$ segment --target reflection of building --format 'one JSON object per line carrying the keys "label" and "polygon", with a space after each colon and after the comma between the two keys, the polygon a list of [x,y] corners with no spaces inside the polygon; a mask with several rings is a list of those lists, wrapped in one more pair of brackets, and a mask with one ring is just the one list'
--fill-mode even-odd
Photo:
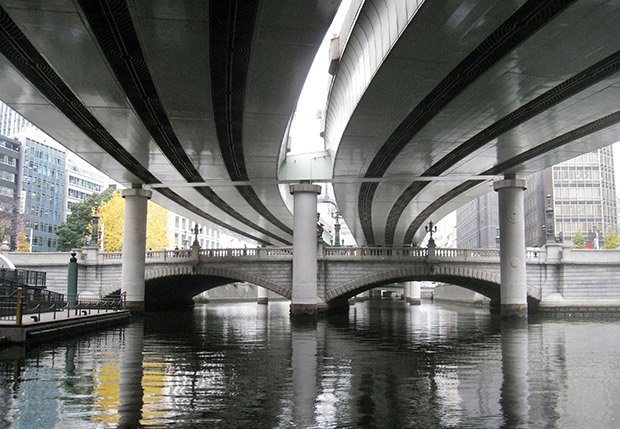
{"label": "reflection of building", "polygon": [[15,248],[17,240],[18,221],[19,213],[23,210],[21,206],[21,184],[22,158],[21,143],[16,140],[0,136],[0,227],[4,229],[8,228],[8,236],[0,237],[0,240],[9,241],[11,249]]}
{"label": "reflection of building", "polygon": [[[556,234],[570,241],[579,230],[594,248],[602,242],[604,232],[611,230],[615,231],[617,224],[614,174],[612,148],[606,147],[564,162],[526,178],[528,188],[525,192],[524,201],[526,246],[540,246],[546,241],[545,228],[545,211],[547,207],[547,195],[550,195],[554,213],[554,230]],[[457,239],[459,247],[499,247],[499,229],[497,193],[491,192],[476,199],[457,210]]]}
{"label": "reflection of building", "polygon": [[23,184],[24,206],[24,218],[26,230],[31,246],[31,251],[55,251],[56,245],[56,228],[64,219],[64,208],[65,164],[66,154],[64,150],[56,148],[56,143],[47,144],[44,138],[37,136],[37,137],[29,136],[20,136],[24,149]]}

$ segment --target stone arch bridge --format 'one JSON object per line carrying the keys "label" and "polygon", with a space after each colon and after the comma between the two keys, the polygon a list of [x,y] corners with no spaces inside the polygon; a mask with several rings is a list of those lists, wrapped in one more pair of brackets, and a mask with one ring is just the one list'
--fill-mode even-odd
{"label": "stone arch bridge", "polygon": [[[341,306],[350,298],[369,289],[396,282],[407,281],[433,281],[449,283],[472,290],[490,298],[492,305],[500,300],[500,278],[499,253],[498,249],[330,247],[319,247],[317,302],[330,306]],[[289,299],[291,298],[293,247],[271,247],[251,249],[214,249],[147,252],[145,256],[146,307],[184,306],[191,303],[191,298],[203,291],[226,284],[244,281],[263,287]],[[615,280],[620,276],[620,251],[606,251],[578,250],[555,245],[541,248],[531,248],[526,251],[528,298],[530,306],[554,307],[568,305],[577,306],[584,302],[606,308],[617,306],[620,301],[620,288]],[[96,249],[84,248],[79,251],[79,293],[104,296],[120,288],[121,254],[100,252]],[[48,288],[60,292],[66,292],[68,253],[39,254],[29,253],[11,253],[7,255],[18,268],[38,269],[48,272]]]}

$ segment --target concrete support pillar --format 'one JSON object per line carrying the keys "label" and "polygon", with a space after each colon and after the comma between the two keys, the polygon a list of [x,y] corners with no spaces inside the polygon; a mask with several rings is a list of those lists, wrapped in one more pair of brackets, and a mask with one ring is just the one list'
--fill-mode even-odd
{"label": "concrete support pillar", "polygon": [[317,226],[316,222],[317,196],[321,191],[321,186],[309,183],[302,183],[290,185],[290,191],[294,196],[293,262],[293,273],[292,296],[290,311],[292,316],[315,316],[317,312]]}
{"label": "concrete support pillar", "polygon": [[405,282],[406,294],[406,301],[411,305],[421,305],[421,290],[419,282]]}
{"label": "concrete support pillar", "polygon": [[257,303],[260,304],[268,304],[268,290],[262,287],[258,286],[257,287]]}
{"label": "concrete support pillar", "polygon": [[494,183],[494,189],[498,192],[499,208],[500,243],[500,262],[501,284],[500,290],[501,300],[501,313],[503,317],[517,316],[522,317],[527,317],[526,255],[525,238],[524,202],[523,195],[526,188],[525,180],[514,177],[506,176],[506,179]]}
{"label": "concrete support pillar", "polygon": [[121,190],[121,194],[125,201],[122,260],[121,281],[121,292],[125,294],[125,308],[134,311],[144,311],[145,279],[146,224],[147,212],[147,203],[153,191],[136,188]]}

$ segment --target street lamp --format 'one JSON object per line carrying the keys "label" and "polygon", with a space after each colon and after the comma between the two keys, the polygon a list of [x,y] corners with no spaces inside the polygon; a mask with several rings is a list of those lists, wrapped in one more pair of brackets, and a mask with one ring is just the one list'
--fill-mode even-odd
{"label": "street lamp", "polygon": [[433,233],[437,233],[437,228],[436,224],[435,227],[432,221],[431,222],[430,220],[429,225],[425,226],[425,231],[430,234],[430,239],[429,237],[427,248],[432,248],[436,247],[435,241],[434,241],[433,237]]}
{"label": "street lamp", "polygon": [[198,234],[201,233],[202,233],[202,228],[199,228],[198,224],[195,224],[193,231],[194,235],[194,241],[192,244],[192,246],[196,246],[200,247],[200,245],[198,239]]}
{"label": "street lamp", "polygon": [[547,202],[547,207],[545,212],[546,218],[545,227],[546,243],[556,242],[555,236],[554,229],[554,212],[551,201],[551,195],[547,194],[546,198]]}
{"label": "street lamp", "polygon": [[93,206],[92,225],[91,240],[90,245],[93,246],[97,246],[98,248],[98,242],[99,236],[98,238],[99,220],[98,210],[99,206],[97,203]]}

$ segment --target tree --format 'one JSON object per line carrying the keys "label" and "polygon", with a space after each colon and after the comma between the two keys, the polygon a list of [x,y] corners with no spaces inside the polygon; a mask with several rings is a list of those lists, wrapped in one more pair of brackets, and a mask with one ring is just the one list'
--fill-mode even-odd
{"label": "tree", "polygon": [[18,229],[20,224],[19,220],[20,216],[16,200],[12,197],[0,196],[0,244],[7,242],[9,243],[12,249],[16,246]]}
{"label": "tree", "polygon": [[[104,236],[103,251],[122,251],[124,219],[124,202],[119,192],[115,192],[110,199],[102,204],[99,211],[100,221],[104,229]],[[149,200],[147,210],[147,220],[146,247],[157,250],[164,248],[167,243],[167,233],[166,228],[168,217],[168,211],[164,208]]]}
{"label": "tree", "polygon": [[620,243],[620,237],[615,230],[608,230],[606,234],[605,235],[603,246],[604,249],[616,249]]}
{"label": "tree", "polygon": [[93,194],[83,201],[72,206],[71,212],[67,217],[66,221],[58,226],[56,230],[57,240],[57,251],[68,251],[74,248],[78,248],[83,246],[90,235],[92,228],[92,216],[94,207],[111,198],[113,191],[112,189],[108,189],[99,194]]}
{"label": "tree", "polygon": [[124,202],[119,192],[114,192],[110,198],[100,206],[99,212],[100,218],[100,226],[104,230],[102,247],[104,251],[110,252],[121,251],[122,249],[122,240],[124,220]]}
{"label": "tree", "polygon": [[168,210],[157,204],[151,201],[148,202],[147,227],[147,237],[146,245],[147,249],[151,249],[158,250],[163,249],[166,245],[168,240],[167,235],[167,225],[169,213]]}
{"label": "tree", "polygon": [[579,230],[577,230],[574,235],[572,240],[574,248],[579,249],[581,249],[585,248],[585,239],[582,232]]}
{"label": "tree", "polygon": [[17,235],[17,251],[20,252],[29,252],[30,250],[30,245],[26,234],[24,230],[20,230],[18,234]]}

